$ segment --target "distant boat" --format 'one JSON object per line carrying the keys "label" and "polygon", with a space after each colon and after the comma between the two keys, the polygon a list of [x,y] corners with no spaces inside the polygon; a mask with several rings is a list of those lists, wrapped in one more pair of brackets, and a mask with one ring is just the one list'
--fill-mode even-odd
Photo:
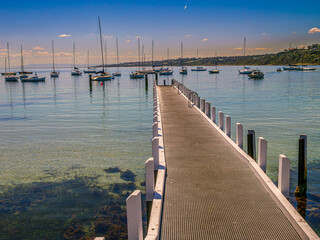
{"label": "distant boat", "polygon": [[[254,71],[252,70],[248,67],[244,66],[244,68],[240,70],[239,69],[239,74],[250,74]],[[246,36],[244,39],[244,46],[243,48],[244,52],[244,56],[245,58],[246,43]],[[245,62],[245,59],[244,60]]]}
{"label": "distant boat", "polygon": [[112,75],[117,76],[121,76],[121,72],[119,70],[119,57],[118,44],[118,40],[116,37],[116,46],[117,60],[117,72]]}
{"label": "distant boat", "polygon": [[78,76],[82,75],[82,72],[78,70],[80,69],[76,67],[76,63],[75,48],[75,43],[73,43],[73,71],[71,73],[72,76]]}
{"label": "distant boat", "polygon": [[169,70],[164,70],[159,72],[159,75],[172,75],[173,73],[173,71],[168,69]]}
{"label": "distant boat", "polygon": [[190,69],[192,70],[190,71],[206,71],[207,69],[200,66],[199,66],[195,68]]}
{"label": "distant boat", "polygon": [[288,64],[290,65],[282,68],[284,69],[282,70],[290,70],[288,71],[293,70],[298,70],[301,68],[299,66],[295,65]]}
{"label": "distant boat", "polygon": [[306,66],[308,65],[301,65],[303,66],[299,67],[298,71],[312,71],[316,70],[316,68],[308,67]]}
{"label": "distant boat", "polygon": [[209,74],[218,74],[219,72],[218,68],[217,67],[217,54],[215,51],[215,59],[216,57],[215,65],[215,69],[209,70]]}
{"label": "distant boat", "polygon": [[89,60],[89,49],[87,52],[87,68],[82,72],[87,73],[96,73],[96,70],[90,67]]}
{"label": "distant boat", "polygon": [[18,81],[18,77],[13,75],[6,75],[4,76],[5,80],[6,81]]}
{"label": "distant boat", "polygon": [[133,79],[140,78],[144,78],[145,74],[141,72],[140,67],[141,69],[140,62],[140,39],[138,36],[138,65],[139,67],[137,71],[133,72],[128,76],[131,76],[129,77]]}
{"label": "distant boat", "polygon": [[35,73],[35,75],[31,77],[21,79],[22,82],[38,82],[45,81],[45,77],[38,77],[37,73]]}
{"label": "distant boat", "polygon": [[28,78],[28,77],[24,70],[23,59],[23,55],[22,44],[21,47],[21,72],[19,72],[20,76],[19,77],[20,79],[27,78]]}
{"label": "distant boat", "polygon": [[102,65],[103,68],[102,71],[96,73],[98,74],[90,79],[93,81],[104,81],[111,80],[112,78],[112,77],[109,73],[105,72],[104,54],[102,40],[101,25],[100,21],[100,17],[98,17],[99,26],[100,40],[101,53]]}
{"label": "distant boat", "polygon": [[183,64],[183,44],[181,41],[181,68],[179,72],[181,74],[186,75],[188,73],[187,68],[188,67],[184,67]]}
{"label": "distant boat", "polygon": [[52,49],[53,63],[53,68],[51,74],[50,72],[50,76],[53,78],[55,78],[59,77],[59,72],[56,72],[55,68],[55,64],[54,51],[54,44],[52,39]]}
{"label": "distant boat", "polygon": [[262,72],[258,69],[255,70],[254,69],[252,73],[248,75],[250,78],[264,78],[264,73]]}

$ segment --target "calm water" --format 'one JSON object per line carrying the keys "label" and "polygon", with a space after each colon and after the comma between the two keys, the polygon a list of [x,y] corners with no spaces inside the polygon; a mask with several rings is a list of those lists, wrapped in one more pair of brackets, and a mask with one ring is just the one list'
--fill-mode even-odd
{"label": "calm water", "polygon": [[[1,143],[0,168],[0,230],[0,238],[5,239],[37,238],[58,239],[68,239],[99,235],[112,231],[116,232],[120,228],[125,229],[124,211],[116,206],[123,206],[126,196],[135,188],[143,190],[144,163],[151,154],[152,89],[145,90],[144,80],[131,80],[127,77],[131,69],[122,69],[122,77],[101,85],[94,82],[91,94],[89,89],[88,76],[71,77],[69,71],[62,72],[59,79],[54,80],[49,78],[49,71],[37,72],[48,77],[45,83],[5,83],[3,77],[0,82],[0,139]],[[219,75],[210,75],[206,72],[189,72],[187,76],[180,76],[176,67],[174,77],[216,106],[217,110],[232,116],[232,138],[235,139],[235,122],[242,122],[245,132],[248,128],[256,130],[256,137],[263,136],[268,142],[268,157],[267,174],[276,184],[278,173],[278,154],[285,154],[290,158],[292,166],[290,202],[297,205],[294,195],[297,179],[297,162],[299,134],[308,134],[308,199],[306,209],[307,220],[319,234],[320,210],[320,174],[320,134],[318,130],[320,122],[320,66],[316,72],[275,72],[276,66],[264,66],[259,68],[266,73],[264,80],[251,80],[237,73],[238,67],[221,67]],[[125,179],[119,172],[111,173],[106,170],[110,167],[117,167],[123,172],[129,169],[137,176],[133,179]],[[110,219],[104,217],[106,211],[122,216],[110,224]],[[160,82],[172,78],[160,76]],[[153,77],[149,76],[149,87]]]}

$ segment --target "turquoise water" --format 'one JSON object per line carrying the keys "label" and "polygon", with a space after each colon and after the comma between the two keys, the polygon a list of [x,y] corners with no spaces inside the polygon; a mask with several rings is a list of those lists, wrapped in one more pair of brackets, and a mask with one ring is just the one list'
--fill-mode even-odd
{"label": "turquoise water", "polygon": [[[144,162],[151,156],[152,96],[151,82],[154,76],[149,76],[149,90],[145,90],[144,80],[130,80],[128,76],[131,69],[126,67],[122,72],[122,77],[103,84],[93,83],[91,93],[87,74],[72,78],[69,71],[62,71],[59,79],[50,79],[49,71],[38,71],[38,75],[46,75],[46,83],[6,83],[1,77],[0,86],[0,229],[0,239],[82,239],[114,232],[108,239],[125,239],[121,232],[126,230],[126,224],[124,208],[125,199],[134,188],[144,190]],[[174,68],[174,77],[216,106],[217,110],[232,116],[232,138],[235,139],[235,122],[243,123],[244,131],[254,128],[257,137],[262,136],[268,141],[268,155],[267,174],[276,184],[278,172],[278,154],[285,154],[290,158],[292,166],[291,176],[290,201],[297,206],[294,195],[297,179],[297,162],[299,134],[308,134],[308,199],[306,209],[307,220],[319,235],[320,197],[319,173],[320,167],[320,134],[318,130],[320,121],[320,66],[316,72],[275,72],[277,66],[263,66],[259,68],[266,73],[264,80],[251,80],[237,73],[238,67],[220,67],[221,73],[216,75],[205,72],[189,72],[187,76],[179,75],[178,68]],[[121,176],[128,169],[137,176],[129,180]],[[121,171],[108,172],[109,167],[118,167]],[[169,81],[172,77],[160,76],[160,83],[165,79]]]}

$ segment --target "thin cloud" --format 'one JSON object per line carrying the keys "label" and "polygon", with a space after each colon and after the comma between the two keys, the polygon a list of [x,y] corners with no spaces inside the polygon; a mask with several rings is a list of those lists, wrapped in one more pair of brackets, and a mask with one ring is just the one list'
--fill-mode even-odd
{"label": "thin cloud", "polygon": [[262,33],[262,36],[266,36],[268,34],[266,33]]}
{"label": "thin cloud", "polygon": [[134,37],[137,39],[141,37],[139,36]]}
{"label": "thin cloud", "polygon": [[316,27],[309,29],[308,33],[310,34],[319,33],[320,33],[320,29]]}
{"label": "thin cloud", "polygon": [[58,56],[72,56],[72,54],[67,52],[59,52],[54,55]]}
{"label": "thin cloud", "polygon": [[43,50],[45,48],[38,46],[36,46],[31,49],[35,50]]}
{"label": "thin cloud", "polygon": [[39,51],[35,54],[41,56],[50,56],[51,54],[49,52],[45,51]]}
{"label": "thin cloud", "polygon": [[71,37],[71,35],[67,34],[62,34],[57,37]]}
{"label": "thin cloud", "polygon": [[131,40],[127,39],[126,41],[127,43],[131,42]]}
{"label": "thin cloud", "polygon": [[242,50],[244,48],[240,47],[238,47],[233,49],[237,50]]}
{"label": "thin cloud", "polygon": [[248,50],[257,51],[261,51],[270,50],[274,50],[271,48],[248,48]]}
{"label": "thin cloud", "polygon": [[89,35],[93,36],[97,35],[95,33],[90,33]]}
{"label": "thin cloud", "polygon": [[192,36],[192,34],[187,34],[189,35],[185,35],[184,38],[188,38]]}
{"label": "thin cloud", "polygon": [[114,36],[109,36],[105,35],[104,38],[108,39],[112,39],[113,37]]}
{"label": "thin cloud", "polygon": [[209,41],[207,40],[209,39],[205,38],[201,40],[202,42]]}
{"label": "thin cloud", "polygon": [[294,31],[293,30],[292,34],[296,34],[298,32]]}

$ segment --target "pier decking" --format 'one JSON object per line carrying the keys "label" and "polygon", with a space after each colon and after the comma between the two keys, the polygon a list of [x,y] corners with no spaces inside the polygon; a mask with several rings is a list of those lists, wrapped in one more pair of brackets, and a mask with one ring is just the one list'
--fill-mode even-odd
{"label": "pier decking", "polygon": [[195,108],[188,106],[187,101],[183,96],[177,94],[177,90],[170,86],[159,86],[160,106],[161,111],[167,172],[161,229],[161,239],[301,239],[301,237],[269,192],[250,168],[243,157],[234,149],[230,145],[225,138],[221,136]]}

